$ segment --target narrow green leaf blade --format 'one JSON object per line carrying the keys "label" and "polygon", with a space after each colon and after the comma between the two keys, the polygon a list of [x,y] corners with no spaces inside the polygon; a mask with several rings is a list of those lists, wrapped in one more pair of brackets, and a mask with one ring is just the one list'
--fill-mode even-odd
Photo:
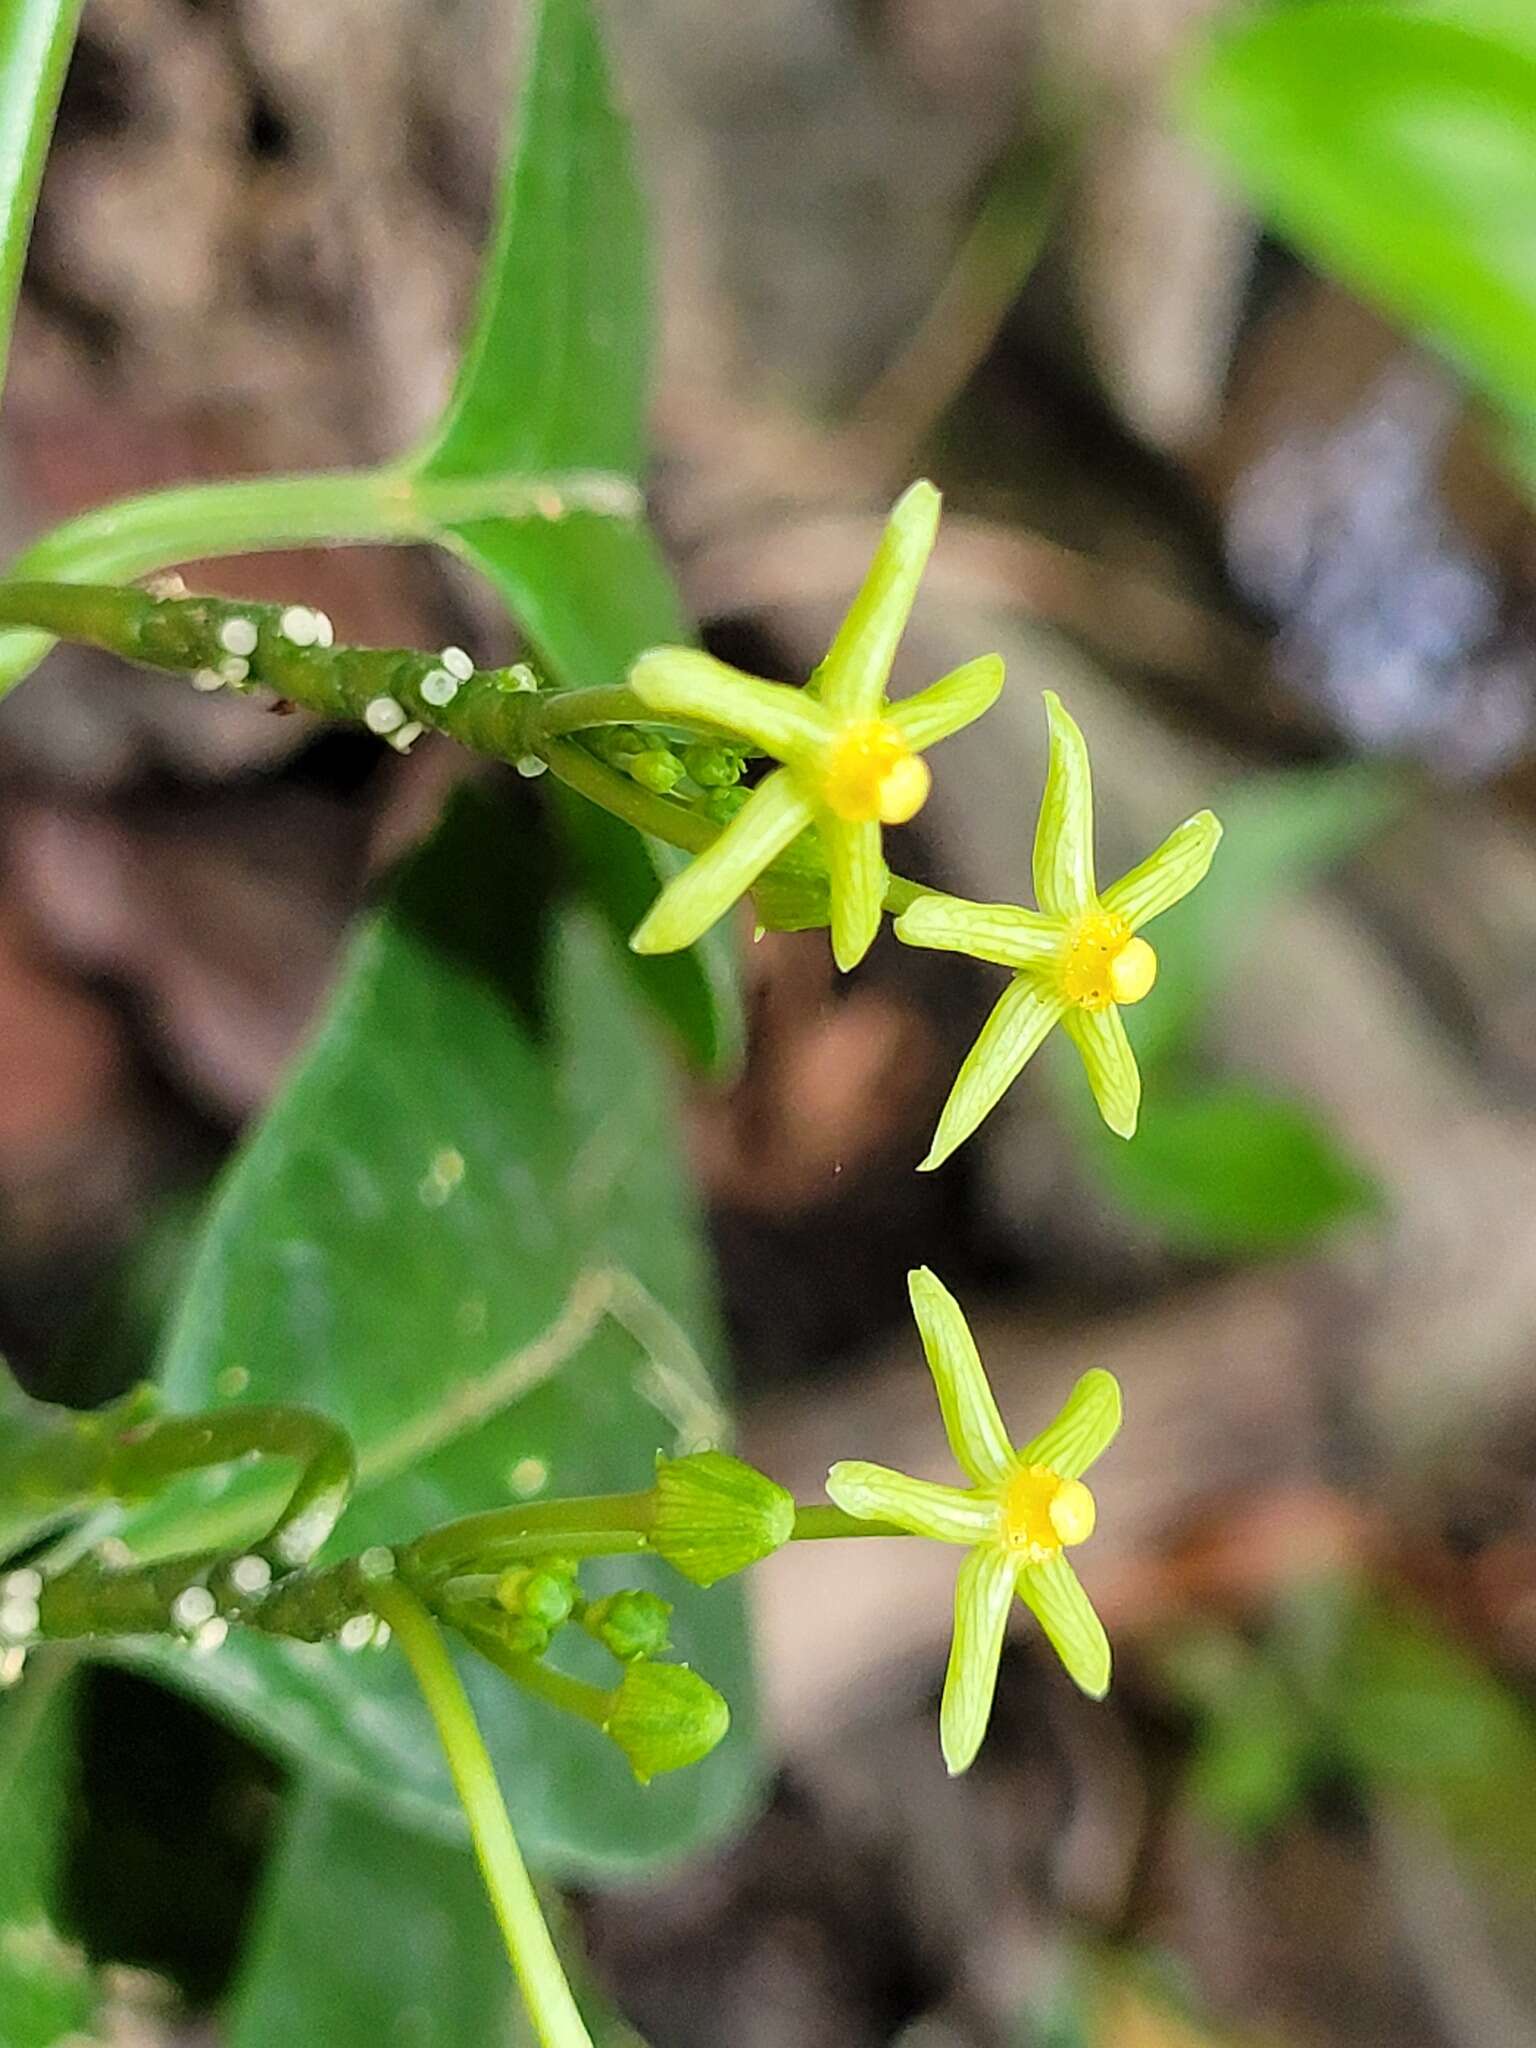
{"label": "narrow green leaf blade", "polygon": [[644,459],[643,424],[649,377],[650,312],[646,228],[633,170],[628,126],[614,103],[590,0],[542,0],[512,150],[503,179],[494,245],[484,271],[476,324],[449,407],[420,465],[429,476],[469,476],[590,468],[636,476]]}
{"label": "narrow green leaf blade", "polygon": [[[441,1521],[538,1491],[581,1493],[645,1486],[654,1456],[723,1429],[709,1364],[719,1353],[700,1230],[681,1172],[668,1080],[607,950],[588,928],[563,931],[542,974],[515,906],[527,897],[526,834],[502,792],[461,807],[359,941],[328,1023],[224,1181],[168,1341],[162,1377],[172,1406],[199,1407],[231,1399],[312,1401],[340,1419],[359,1445],[363,1482],[332,1549],[401,1540]],[[677,1649],[729,1695],[733,1734],[706,1763],[642,1791],[605,1741],[472,1662],[465,1671],[529,1856],[546,1869],[588,1870],[678,1854],[737,1815],[755,1780],[751,1693],[741,1603],[731,1588],[700,1592],[636,1565],[591,1571],[593,1588],[652,1581],[676,1602]],[[455,1806],[429,1725],[399,1657],[234,1639],[208,1659],[142,1652],[163,1675],[221,1706],[267,1741],[422,1826],[458,1830]],[[187,1548],[218,1526],[238,1542],[257,1507],[239,1476],[211,1475],[139,1527],[138,1542]]]}
{"label": "narrow green leaf blade", "polygon": [[14,317],[44,163],[83,0],[8,0],[0,10],[0,389],[3,385]]}
{"label": "narrow green leaf blade", "polygon": [[1523,416],[1536,407],[1536,46],[1528,9],[1461,0],[1417,8],[1330,0],[1244,16],[1219,32],[1190,88],[1187,103],[1193,126],[1221,150],[1266,215],[1305,251],[1439,346],[1483,392]]}

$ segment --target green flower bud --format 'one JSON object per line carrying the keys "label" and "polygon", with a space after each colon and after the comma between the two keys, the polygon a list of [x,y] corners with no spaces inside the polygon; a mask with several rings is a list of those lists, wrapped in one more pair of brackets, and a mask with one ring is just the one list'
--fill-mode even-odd
{"label": "green flower bud", "polygon": [[689,777],[702,789],[724,789],[739,783],[743,770],[743,759],[739,750],[713,743],[697,742],[688,747],[683,756],[683,763]]}
{"label": "green flower bud", "polygon": [[683,763],[669,749],[657,748],[640,753],[627,761],[626,768],[631,778],[643,787],[657,794],[667,794],[682,781],[684,774]]}
{"label": "green flower bud", "polygon": [[555,1557],[532,1567],[515,1568],[504,1573],[497,1582],[495,1596],[499,1605],[511,1615],[522,1617],[542,1628],[546,1635],[569,1619],[576,1599],[576,1566],[572,1560]]}
{"label": "green flower bud", "polygon": [[672,1610],[671,1604],[647,1589],[630,1588],[621,1590],[589,1606],[582,1619],[582,1626],[621,1661],[657,1657],[669,1648],[669,1623]]}
{"label": "green flower bud", "polygon": [[705,1587],[764,1558],[790,1540],[796,1510],[791,1494],[751,1466],[720,1451],[706,1451],[672,1461],[658,1455],[652,1542],[654,1550],[685,1577]]}
{"label": "green flower bud", "polygon": [[706,1681],[687,1666],[638,1661],[630,1664],[613,1696],[612,1710],[603,1725],[604,1731],[625,1754],[638,1781],[644,1784],[660,1773],[681,1768],[701,1760],[715,1748],[729,1729],[730,1715],[726,1700]]}
{"label": "green flower bud", "polygon": [[712,821],[722,826],[729,824],[749,800],[751,792],[738,786],[710,790],[699,805],[700,812]]}

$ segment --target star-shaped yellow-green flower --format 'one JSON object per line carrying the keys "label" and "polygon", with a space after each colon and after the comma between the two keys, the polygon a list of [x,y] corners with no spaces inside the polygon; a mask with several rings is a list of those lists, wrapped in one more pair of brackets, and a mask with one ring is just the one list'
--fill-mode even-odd
{"label": "star-shaped yellow-green flower", "polygon": [[628,677],[635,694],[658,716],[702,723],[751,742],[784,765],[767,776],[716,842],[668,884],[630,940],[639,953],[667,953],[696,941],[808,826],[815,826],[827,863],[833,953],[844,971],[863,958],[878,931],[887,879],[881,825],[909,822],[926,800],[932,778],[921,753],[979,716],[997,699],[1004,667],[996,654],[973,660],[914,696],[891,705],[884,697],[894,656],[936,535],[941,497],[931,483],[917,482],[896,503],[866,579],[808,690],[751,677],[695,649],[659,648],[640,657]]}
{"label": "star-shaped yellow-green flower", "polygon": [[1046,692],[1051,752],[1032,860],[1039,911],[1003,904],[981,904],[937,893],[921,896],[896,920],[896,934],[907,944],[967,954],[1014,970],[1014,978],[996,1005],[956,1078],[922,1169],[933,1170],[971,1135],[1059,1021],[1081,1055],[1101,1116],[1112,1131],[1128,1140],[1136,1131],[1141,1091],[1140,1074],[1118,1010],[1148,994],[1156,977],[1158,959],[1139,930],[1197,886],[1209,868],[1223,828],[1210,810],[1199,812],[1180,825],[1154,853],[1100,895],[1095,882],[1091,772],[1083,734],[1052,691]]}
{"label": "star-shaped yellow-green flower", "polygon": [[891,1523],[914,1534],[969,1547],[957,1579],[952,1644],[941,1708],[941,1748],[952,1775],[967,1769],[980,1745],[991,1710],[1005,1626],[1015,1592],[1031,1610],[1070,1676],[1089,1696],[1102,1699],[1109,1687],[1112,1657],[1104,1629],[1063,1551],[1091,1535],[1097,1510],[1081,1475],[1111,1442],[1121,1422],[1121,1391],[1113,1375],[1098,1368],[1083,1375],[1052,1424],[1020,1448],[1011,1445],[963,1313],[954,1298],[931,1271],[923,1267],[909,1274],[909,1288],[951,1450],[972,1485],[964,1489],[920,1480],[878,1465],[850,1460],[831,1467],[826,1491],[853,1518]]}

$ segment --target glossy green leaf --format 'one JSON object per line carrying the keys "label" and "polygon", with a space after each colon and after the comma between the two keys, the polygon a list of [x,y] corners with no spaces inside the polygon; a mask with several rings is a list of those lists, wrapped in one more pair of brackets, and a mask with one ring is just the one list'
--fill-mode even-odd
{"label": "glossy green leaf", "polygon": [[450,405],[422,460],[425,473],[442,477],[592,468],[634,477],[643,463],[651,317],[647,235],[635,178],[628,127],[615,105],[590,0],[540,0],[533,48],[502,188],[495,242],[484,269],[477,320]]}
{"label": "glossy green leaf", "polygon": [[249,1942],[224,2016],[230,2048],[269,2048],[280,2042],[325,2044],[325,2048],[519,2048],[531,2040],[499,1933],[470,1849],[428,1839],[357,1803],[336,1798],[313,1781],[294,1788],[279,1845],[264,1878]]}
{"label": "glossy green leaf", "polygon": [[1217,1256],[1292,1249],[1342,1221],[1371,1213],[1379,1200],[1373,1182],[1340,1152],[1317,1117],[1302,1104],[1269,1095],[1240,1081],[1159,1094],[1146,1113],[1134,1144],[1093,1143],[1092,1168],[1111,1199],[1177,1250]]}
{"label": "glossy green leaf", "polygon": [[44,162],[83,0],[8,0],[0,10],[0,384],[3,388],[11,332]]}
{"label": "glossy green leaf", "polygon": [[1242,15],[1220,30],[1191,85],[1187,103],[1195,127],[1221,150],[1266,216],[1306,252],[1441,348],[1481,390],[1520,416],[1536,408],[1536,43],[1530,9],[1509,0],[1439,0],[1437,5],[1402,6],[1333,0]]}
{"label": "glossy green leaf", "polygon": [[[589,0],[542,0],[515,139],[504,174],[498,225],[473,333],[449,408],[417,466],[426,478],[549,475],[551,516],[482,519],[453,526],[442,535],[489,577],[555,680],[566,686],[617,681],[645,648],[691,637],[674,587],[641,515],[637,481],[644,463],[652,320],[648,240],[626,124],[615,105]],[[741,1022],[727,935],[717,935],[684,954],[664,959],[627,955],[627,968],[678,1035],[691,1058],[706,1069],[729,1069],[740,1051]],[[578,873],[622,947],[678,859],[579,801],[561,798],[560,815]],[[557,484],[562,473],[607,473],[619,486],[614,513],[563,509]]]}
{"label": "glossy green leaf", "polygon": [[[461,806],[357,943],[339,995],[310,1051],[225,1178],[168,1339],[162,1379],[172,1405],[189,1409],[235,1398],[312,1401],[346,1425],[359,1447],[363,1483],[331,1552],[391,1541],[544,1486],[564,1494],[629,1489],[648,1483],[655,1451],[693,1445],[724,1427],[710,1375],[719,1343],[698,1223],[679,1165],[675,1109],[664,1071],[609,951],[585,924],[562,928],[542,956],[526,926],[528,832],[505,786]],[[707,1595],[640,1565],[591,1573],[594,1590],[645,1579],[675,1601],[677,1650],[730,1696],[733,1734],[708,1762],[642,1792],[608,1744],[472,1662],[466,1674],[528,1855],[547,1870],[638,1864],[681,1851],[738,1814],[754,1782],[753,1715],[740,1600],[729,1587]],[[209,1659],[144,1652],[167,1676],[220,1706],[274,1744],[420,1823],[457,1829],[456,1809],[429,1725],[399,1657],[235,1640]],[[190,1481],[141,1525],[139,1540],[176,1548],[249,1529],[258,1474]]]}
{"label": "glossy green leaf", "polygon": [[84,2039],[96,2013],[97,1997],[92,1975],[80,1951],[60,1935],[54,1916],[72,1770],[72,1674],[66,1660],[35,1658],[22,1687],[0,1697],[0,1947],[0,2039],[7,2048],[53,2048],[68,2036]]}

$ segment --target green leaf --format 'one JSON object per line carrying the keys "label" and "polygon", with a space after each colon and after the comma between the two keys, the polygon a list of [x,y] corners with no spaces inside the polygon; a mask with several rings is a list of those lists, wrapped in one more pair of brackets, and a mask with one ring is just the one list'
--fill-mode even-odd
{"label": "green leaf", "polygon": [[428,1839],[310,1780],[292,1793],[281,1840],[264,1878],[249,1944],[225,2016],[230,2048],[267,2048],[277,2042],[312,2043],[337,2048],[519,2048],[531,2039],[494,1918],[470,1849]]}
{"label": "green leaf", "polygon": [[[647,1485],[655,1454],[723,1431],[709,1368],[719,1346],[699,1225],[678,1161],[675,1103],[609,952],[587,926],[564,926],[543,958],[527,929],[527,827],[504,787],[461,804],[358,942],[327,1023],[223,1183],[167,1342],[162,1377],[171,1406],[194,1409],[231,1399],[311,1401],[337,1418],[357,1441],[363,1479],[331,1554],[395,1540],[542,1485],[566,1495]],[[674,1601],[677,1650],[730,1696],[733,1733],[706,1763],[642,1792],[607,1743],[471,1660],[465,1673],[529,1857],[543,1868],[584,1870],[674,1856],[737,1816],[754,1783],[753,1715],[740,1600],[730,1589],[705,1595],[642,1561],[590,1573],[593,1590],[650,1582]],[[235,1639],[209,1659],[143,1652],[165,1676],[221,1706],[271,1743],[419,1823],[457,1830],[456,1806],[427,1719],[399,1657]],[[138,1526],[141,1548],[244,1540],[257,1507],[248,1473],[190,1480]]]}
{"label": "green leaf", "polygon": [[[577,513],[558,523],[482,521],[458,529],[459,549],[486,574],[523,626],[553,679],[565,686],[621,680],[636,656],[652,645],[689,640],[672,583],[648,530]],[[718,928],[685,952],[639,956],[628,950],[628,936],[687,857],[641,835],[574,793],[556,789],[556,813],[577,873],[605,919],[629,973],[673,1029],[692,1060],[707,1072],[729,1072],[739,1060],[744,1030],[730,930]]]}
{"label": "green leaf", "polygon": [[1193,1254],[1224,1255],[1291,1250],[1343,1220],[1374,1212],[1380,1198],[1372,1181],[1337,1149],[1322,1123],[1302,1104],[1265,1094],[1239,1081],[1160,1095],[1148,1108],[1135,1142],[1129,1146],[1095,1138],[1089,1155],[1093,1170],[1111,1198],[1130,1215],[1150,1224],[1170,1246]]}
{"label": "green leaf", "polygon": [[1346,767],[1287,771],[1247,778],[1222,795],[1214,806],[1225,830],[1214,865],[1199,887],[1149,928],[1160,962],[1157,989],[1131,1016],[1133,1046],[1145,1070],[1186,1050],[1219,988],[1238,974],[1251,948],[1264,940],[1266,915],[1285,895],[1297,893],[1366,844],[1399,814],[1405,802],[1404,784],[1387,770],[1351,765]]}
{"label": "green leaf", "polygon": [[504,172],[496,237],[484,268],[476,324],[450,404],[419,465],[430,476],[480,476],[571,469],[607,470],[632,479],[643,465],[651,316],[647,232],[634,173],[629,128],[614,103],[590,0],[542,0],[514,143]]}
{"label": "green leaf", "polygon": [[10,338],[43,167],[83,0],[9,0],[0,11],[0,385],[3,389]]}
{"label": "green leaf", "polygon": [[1262,211],[1304,250],[1441,348],[1478,388],[1520,416],[1536,409],[1536,45],[1530,10],[1509,0],[1443,0],[1435,6],[1404,7],[1336,0],[1248,15],[1218,33],[1190,87],[1187,104],[1194,126],[1226,155]]}
{"label": "green leaf", "polygon": [[[555,679],[565,686],[618,681],[645,648],[692,637],[669,574],[639,513],[638,477],[644,464],[652,318],[648,240],[626,123],[614,104],[590,0],[543,0],[513,149],[504,174],[499,219],[474,330],[449,407],[416,468],[427,479],[608,472],[631,489],[629,512],[564,511],[553,483],[550,516],[482,519],[451,526],[443,536],[488,576]],[[664,960],[628,954],[627,938],[676,865],[676,858],[578,800],[562,797],[559,814],[579,875],[625,951],[627,966],[700,1067],[727,1070],[739,1055],[742,1027],[727,934]]]}
{"label": "green leaf", "polygon": [[21,1688],[0,1698],[0,1920],[0,2039],[7,2048],[53,2048],[67,2036],[84,2035],[98,2009],[95,1985],[82,1953],[59,1934],[54,1915],[72,1773],[73,1674],[69,1659],[34,1655]]}

